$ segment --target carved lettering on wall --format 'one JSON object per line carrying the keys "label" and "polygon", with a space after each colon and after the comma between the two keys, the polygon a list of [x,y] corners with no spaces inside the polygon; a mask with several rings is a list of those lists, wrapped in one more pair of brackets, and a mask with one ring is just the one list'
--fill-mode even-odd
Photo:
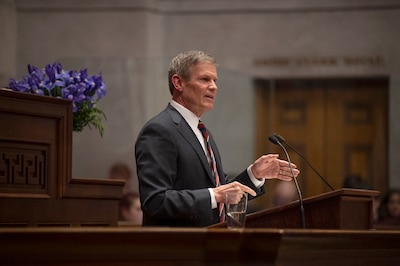
{"label": "carved lettering on wall", "polygon": [[33,185],[44,187],[45,186],[46,166],[45,168],[46,155],[45,151],[23,150],[17,149],[19,150],[0,150],[0,184],[10,184]]}
{"label": "carved lettering on wall", "polygon": [[310,57],[306,56],[292,57],[277,57],[255,58],[254,62],[254,66],[259,67],[313,67],[337,67],[341,66],[348,67],[381,67],[385,66],[385,62],[383,56],[379,55],[368,55],[366,56],[324,56]]}

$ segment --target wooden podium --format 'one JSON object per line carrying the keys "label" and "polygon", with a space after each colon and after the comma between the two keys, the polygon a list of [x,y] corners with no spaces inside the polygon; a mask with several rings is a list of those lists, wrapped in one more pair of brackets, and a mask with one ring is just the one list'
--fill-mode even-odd
{"label": "wooden podium", "polygon": [[[314,196],[303,200],[305,219],[305,226],[309,229],[358,229],[360,230],[373,228],[373,198],[379,195],[379,191],[354,189],[339,189],[333,191]],[[300,204],[299,200],[283,206],[257,212],[246,216],[246,228],[302,228],[301,221]],[[210,228],[221,227],[226,227],[226,223],[221,223],[216,225],[210,226]]]}
{"label": "wooden podium", "polygon": [[72,102],[64,99],[16,92],[0,89],[0,217],[0,226],[6,227],[43,226],[59,226],[63,227],[78,226],[102,226],[117,225],[118,215],[118,203],[121,196],[124,182],[115,180],[72,178]]}

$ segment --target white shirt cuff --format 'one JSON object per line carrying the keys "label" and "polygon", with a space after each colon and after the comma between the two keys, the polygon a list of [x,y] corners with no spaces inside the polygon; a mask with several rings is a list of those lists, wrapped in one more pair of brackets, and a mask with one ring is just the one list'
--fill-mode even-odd
{"label": "white shirt cuff", "polygon": [[218,208],[217,207],[217,203],[215,197],[215,195],[212,188],[208,188],[210,194],[211,200],[211,205],[212,209]]}
{"label": "white shirt cuff", "polygon": [[259,188],[264,185],[265,181],[265,179],[260,180],[255,177],[251,170],[251,166],[253,165],[251,165],[247,168],[247,172],[249,176],[251,181],[252,181],[255,186],[255,187]]}

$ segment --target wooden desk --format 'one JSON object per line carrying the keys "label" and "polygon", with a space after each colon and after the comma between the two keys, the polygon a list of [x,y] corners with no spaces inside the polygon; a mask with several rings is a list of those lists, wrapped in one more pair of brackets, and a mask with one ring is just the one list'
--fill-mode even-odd
{"label": "wooden desk", "polygon": [[209,229],[162,228],[112,227],[103,228],[93,227],[78,227],[74,228],[12,228],[0,229],[0,239],[1,263],[5,265],[69,265],[73,264],[86,265],[325,265],[397,265],[400,260],[400,231],[351,230],[257,229],[246,229],[242,231],[233,231],[221,228]]}

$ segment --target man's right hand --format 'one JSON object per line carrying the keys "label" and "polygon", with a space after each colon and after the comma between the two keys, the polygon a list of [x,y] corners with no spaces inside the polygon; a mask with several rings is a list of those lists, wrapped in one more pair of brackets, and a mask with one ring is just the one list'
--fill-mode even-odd
{"label": "man's right hand", "polygon": [[252,196],[257,196],[256,192],[247,186],[244,185],[236,181],[231,183],[230,183],[218,186],[219,187],[213,188],[213,193],[214,191],[215,198],[218,203],[223,202],[221,203],[226,203],[226,193],[237,193],[239,199],[241,198],[244,193],[248,193]]}

